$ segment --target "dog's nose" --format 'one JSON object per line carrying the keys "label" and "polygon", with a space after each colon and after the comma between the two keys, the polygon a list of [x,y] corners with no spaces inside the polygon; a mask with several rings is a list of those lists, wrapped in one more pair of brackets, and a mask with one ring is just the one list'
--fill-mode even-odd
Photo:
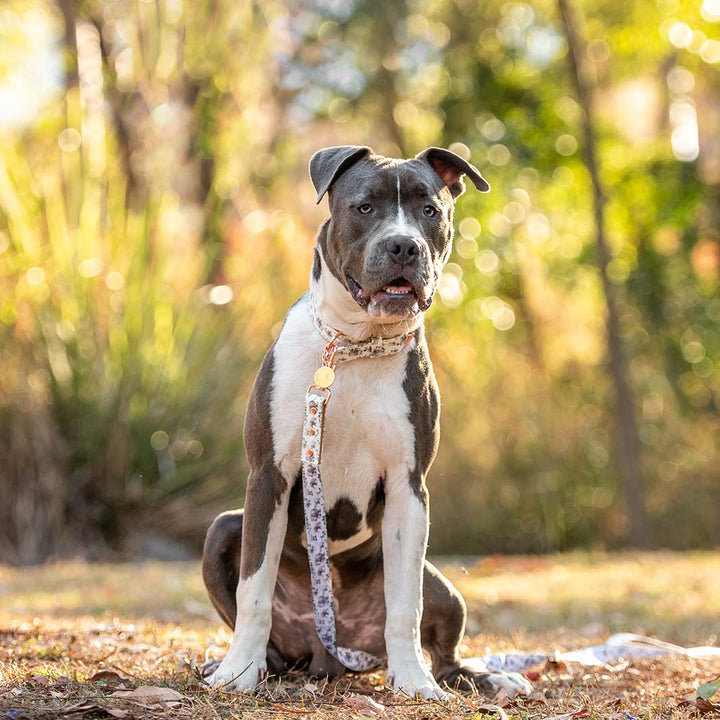
{"label": "dog's nose", "polygon": [[408,236],[397,235],[388,238],[386,241],[386,248],[391,258],[401,264],[408,264],[414,262],[420,254],[421,250],[420,243],[415,238]]}

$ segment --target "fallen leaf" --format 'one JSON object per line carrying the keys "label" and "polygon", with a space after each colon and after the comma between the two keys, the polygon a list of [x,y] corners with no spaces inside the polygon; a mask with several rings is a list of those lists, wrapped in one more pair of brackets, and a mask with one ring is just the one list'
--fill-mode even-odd
{"label": "fallen leaf", "polygon": [[477,713],[482,714],[497,714],[500,720],[509,720],[509,717],[503,709],[497,705],[491,704],[481,704],[474,706],[474,709]]}
{"label": "fallen leaf", "polygon": [[716,703],[698,698],[695,703],[695,705],[700,714],[703,714],[720,711],[720,703]]}
{"label": "fallen leaf", "polygon": [[546,718],[545,720],[571,720],[572,718],[581,717],[590,713],[587,707],[584,704],[581,708],[575,711],[552,716]]}
{"label": "fallen leaf", "polygon": [[546,661],[545,668],[548,671],[559,671],[561,672],[567,670],[567,665],[563,661],[552,658],[550,658]]}
{"label": "fallen leaf", "polygon": [[720,676],[714,680],[699,686],[697,689],[697,696],[699,699],[709,701],[720,691]]}
{"label": "fallen leaf", "polygon": [[529,695],[521,698],[522,702],[526,705],[535,703],[544,704],[548,703],[547,699],[544,694],[540,691],[535,691]]}
{"label": "fallen leaf", "polygon": [[101,670],[89,678],[88,681],[92,683],[105,681],[109,683],[119,683],[123,682],[128,678],[124,678],[114,671],[108,670]]}
{"label": "fallen leaf", "polygon": [[127,718],[130,714],[129,712],[118,708],[105,707],[104,710],[113,717],[118,718]]}
{"label": "fallen leaf", "polygon": [[177,706],[183,700],[188,698],[177,691],[167,687],[147,686],[141,686],[131,691],[125,690],[118,690],[110,694],[110,697],[116,697],[127,700],[134,703],[145,705],[149,707],[160,706],[160,709],[165,709]]}
{"label": "fallen leaf", "polygon": [[307,682],[303,687],[303,689],[307,691],[307,692],[314,693],[318,690],[318,686],[316,684]]}
{"label": "fallen leaf", "polygon": [[502,708],[506,707],[511,704],[512,700],[505,688],[501,688],[497,693],[492,702],[492,704]]}
{"label": "fallen leaf", "polygon": [[80,703],[82,704],[77,704],[63,710],[61,714],[65,715],[70,714],[91,714],[104,713],[113,717],[121,719],[130,717],[130,712],[117,708],[89,703]]}
{"label": "fallen leaf", "polygon": [[525,672],[525,676],[528,680],[533,681],[539,681],[541,678],[541,672],[537,670],[530,670]]}
{"label": "fallen leaf", "polygon": [[49,679],[46,675],[36,674],[32,674],[27,677],[27,680],[38,686],[43,687],[47,686],[49,683]]}
{"label": "fallen leaf", "polygon": [[351,695],[344,698],[346,704],[359,714],[369,715],[371,717],[380,717],[384,715],[386,711],[385,706],[377,702],[368,696],[362,695]]}

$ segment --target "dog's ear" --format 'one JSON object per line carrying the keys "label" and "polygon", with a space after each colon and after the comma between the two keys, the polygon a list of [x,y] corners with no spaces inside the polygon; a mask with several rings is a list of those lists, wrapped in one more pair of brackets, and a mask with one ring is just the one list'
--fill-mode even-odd
{"label": "dog's ear", "polygon": [[311,157],[309,164],[309,173],[317,193],[317,204],[321,201],[325,194],[342,173],[363,157],[372,152],[371,148],[364,146],[336,146],[320,150]]}
{"label": "dog's ear", "polygon": [[465,190],[465,186],[461,176],[467,175],[480,192],[488,192],[490,187],[477,168],[453,152],[442,148],[430,147],[417,155],[415,159],[427,162],[450,190],[453,198],[458,198]]}

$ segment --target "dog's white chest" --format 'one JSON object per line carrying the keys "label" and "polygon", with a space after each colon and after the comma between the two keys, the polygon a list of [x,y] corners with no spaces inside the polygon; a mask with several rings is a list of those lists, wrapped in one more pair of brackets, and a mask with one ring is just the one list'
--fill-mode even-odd
{"label": "dog's white chest", "polygon": [[[349,360],[338,366],[326,412],[322,446],[321,467],[326,509],[330,511],[340,499],[349,500],[364,517],[378,482],[389,472],[399,467],[410,469],[414,466],[414,432],[409,416],[409,403],[403,387],[406,369],[406,352],[390,356]],[[305,301],[301,301],[292,308],[275,347],[271,413],[275,461],[288,482],[293,482],[301,471],[300,455],[305,395],[320,361],[325,343],[312,324]],[[330,543],[331,554],[355,545],[369,537],[370,531],[364,518],[357,534],[345,541]]]}
{"label": "dog's white chest", "polygon": [[403,388],[405,369],[405,356],[351,361],[338,368],[334,390],[326,412],[326,423],[323,442],[322,471],[328,493],[347,494],[358,482],[369,481],[374,485],[378,479],[384,477],[388,469],[399,464],[411,465],[414,461],[414,437],[409,418],[409,404]]}

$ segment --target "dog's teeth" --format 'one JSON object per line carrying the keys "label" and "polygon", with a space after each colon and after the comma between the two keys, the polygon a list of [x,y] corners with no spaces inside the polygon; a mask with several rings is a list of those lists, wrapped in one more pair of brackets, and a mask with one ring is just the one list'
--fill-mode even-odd
{"label": "dog's teeth", "polygon": [[410,289],[406,287],[386,286],[384,289],[384,291],[390,294],[397,294],[395,295],[404,294],[408,294],[410,291]]}

